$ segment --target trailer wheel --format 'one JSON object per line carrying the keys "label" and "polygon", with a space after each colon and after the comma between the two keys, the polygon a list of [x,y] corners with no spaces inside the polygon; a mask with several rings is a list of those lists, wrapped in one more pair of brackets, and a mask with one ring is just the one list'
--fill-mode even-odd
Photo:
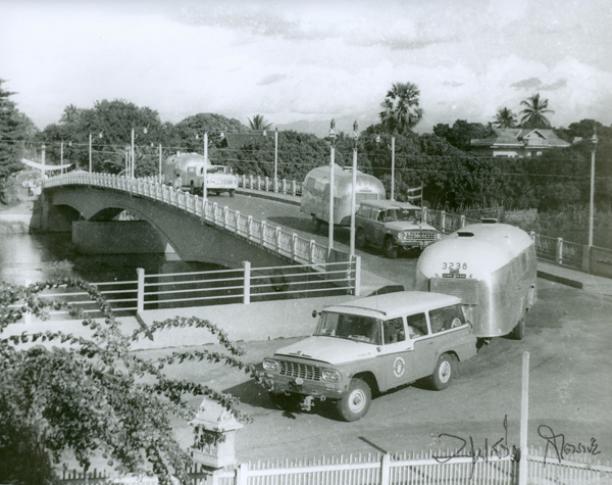
{"label": "trailer wheel", "polygon": [[456,367],[454,356],[447,353],[440,356],[436,365],[433,373],[429,378],[431,386],[434,390],[441,390],[447,388],[453,378]]}
{"label": "trailer wheel", "polygon": [[230,197],[234,197],[234,190],[229,190],[229,195]]}
{"label": "trailer wheel", "polygon": [[371,390],[366,382],[359,378],[352,378],[349,389],[337,402],[337,409],[341,418],[346,421],[357,421],[367,413],[371,402]]}
{"label": "trailer wheel", "polygon": [[525,334],[525,320],[524,315],[519,321],[511,332],[510,337],[515,340],[521,340],[524,338]]}
{"label": "trailer wheel", "polygon": [[389,258],[394,259],[398,257],[398,249],[394,242],[392,236],[387,236],[384,242],[384,252],[385,256]]}

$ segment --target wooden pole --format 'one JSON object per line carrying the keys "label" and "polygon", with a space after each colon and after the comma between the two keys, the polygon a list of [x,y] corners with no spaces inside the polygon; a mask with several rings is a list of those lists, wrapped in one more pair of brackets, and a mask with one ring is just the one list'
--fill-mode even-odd
{"label": "wooden pole", "polygon": [[528,397],[529,393],[529,364],[530,356],[529,352],[524,351],[522,355],[522,368],[521,391],[521,404],[520,427],[520,450],[519,473],[519,478],[518,485],[527,485],[528,475],[528,405],[529,401]]}

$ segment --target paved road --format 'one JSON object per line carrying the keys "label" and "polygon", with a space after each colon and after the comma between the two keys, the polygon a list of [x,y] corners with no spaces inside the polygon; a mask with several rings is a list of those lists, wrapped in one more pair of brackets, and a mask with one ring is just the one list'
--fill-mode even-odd
{"label": "paved road", "polygon": [[[261,198],[242,195],[237,195],[232,198],[224,196],[210,198],[210,200],[226,205],[231,208],[259,219],[266,219],[272,222],[285,226],[306,238],[315,240],[327,246],[327,229],[324,229],[324,233],[316,233],[311,218],[300,212],[298,206],[280,203],[276,201]],[[404,256],[396,260],[387,258],[374,249],[370,249],[366,251],[356,250],[362,258],[362,285],[368,287],[379,287],[387,284],[398,283],[404,285],[406,289],[413,289],[416,258]],[[336,228],[334,236],[336,248],[349,252],[349,228]]]}
{"label": "paved road", "polygon": [[[390,451],[394,450],[454,447],[458,441],[437,438],[440,432],[474,438],[477,446],[484,447],[484,439],[495,441],[504,435],[503,418],[508,415],[510,443],[518,444],[520,397],[521,352],[527,349],[531,354],[530,445],[546,444],[537,434],[537,425],[547,424],[557,432],[564,433],[568,441],[588,443],[595,437],[602,457],[612,459],[612,415],[609,411],[612,400],[610,345],[612,341],[612,299],[540,280],[540,299],[528,318],[526,339],[520,342],[502,338],[495,339],[473,359],[462,366],[461,375],[447,390],[436,392],[416,384],[383,395],[375,399],[368,415],[358,422],[347,423],[336,420],[332,411],[324,407],[309,413],[289,414],[273,407],[263,391],[242,376],[223,369],[187,364],[172,370],[176,374],[205,382],[230,392],[242,400],[244,409],[254,417],[254,422],[239,432],[237,447],[239,459],[244,460],[278,457],[316,456],[343,452],[376,451],[372,444]],[[247,343],[247,361],[258,362],[277,348],[293,340]],[[177,432],[188,444],[189,428],[177,423]]]}

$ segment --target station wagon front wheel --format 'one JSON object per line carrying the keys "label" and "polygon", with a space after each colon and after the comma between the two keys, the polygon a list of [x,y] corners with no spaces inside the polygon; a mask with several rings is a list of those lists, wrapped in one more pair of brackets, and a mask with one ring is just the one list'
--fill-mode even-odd
{"label": "station wagon front wheel", "polygon": [[387,237],[384,242],[384,252],[385,256],[389,258],[394,259],[398,257],[398,248],[395,244],[392,237]]}
{"label": "station wagon front wheel", "polygon": [[455,358],[449,354],[444,354],[439,357],[433,373],[430,378],[430,382],[433,389],[438,390],[446,389],[454,376],[455,368]]}
{"label": "station wagon front wheel", "polygon": [[341,418],[346,421],[355,421],[363,417],[367,413],[371,403],[371,390],[368,384],[361,379],[357,378],[352,378],[349,389],[337,403],[337,408]]}

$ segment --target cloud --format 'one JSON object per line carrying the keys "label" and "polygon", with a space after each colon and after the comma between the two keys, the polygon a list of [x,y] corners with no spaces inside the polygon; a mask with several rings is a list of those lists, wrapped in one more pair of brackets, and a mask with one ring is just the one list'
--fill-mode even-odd
{"label": "cloud", "polygon": [[260,79],[257,83],[258,86],[261,86],[273,84],[278,82],[286,78],[287,77],[286,75],[277,73],[278,74],[271,74],[264,77]]}
{"label": "cloud", "polygon": [[543,91],[552,91],[557,90],[563,88],[567,86],[567,80],[563,78],[564,79],[559,79],[553,83],[547,84],[542,85],[539,89]]}
{"label": "cloud", "polygon": [[512,88],[519,89],[531,89],[538,88],[542,85],[542,81],[538,78],[534,77],[529,78],[525,79],[515,82],[510,85]]}
{"label": "cloud", "polygon": [[441,84],[443,84],[443,86],[454,87],[454,88],[463,86],[465,84],[455,81],[445,81]]}

